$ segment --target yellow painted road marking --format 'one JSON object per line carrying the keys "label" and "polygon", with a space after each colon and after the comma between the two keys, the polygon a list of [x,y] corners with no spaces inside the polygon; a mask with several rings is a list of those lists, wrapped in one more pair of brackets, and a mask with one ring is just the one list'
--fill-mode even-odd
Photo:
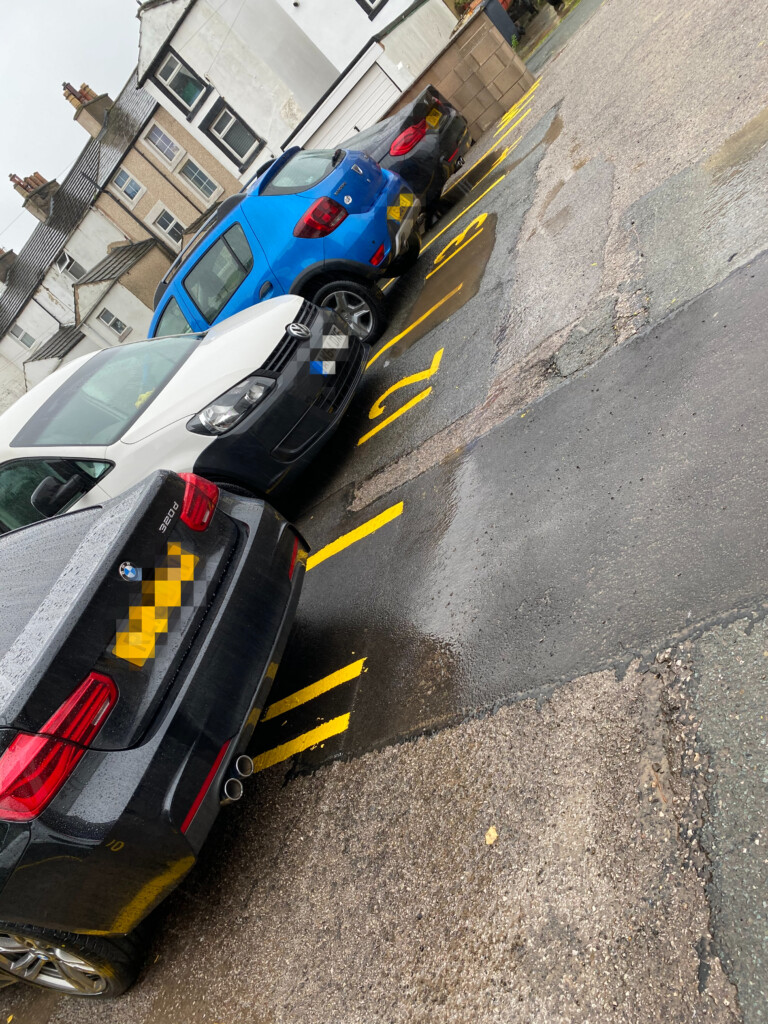
{"label": "yellow painted road marking", "polygon": [[305,733],[294,739],[264,752],[253,759],[254,773],[262,771],[294,756],[336,735],[343,733],[349,726],[350,714],[346,713],[327,722]]}
{"label": "yellow painted road marking", "polygon": [[387,398],[397,391],[414,383],[417,383],[428,379],[438,371],[444,351],[441,347],[435,354],[431,364],[427,370],[418,372],[400,380],[385,391],[374,404],[371,408],[369,415],[369,419],[375,419],[384,413],[384,404]]}
{"label": "yellow painted road marking", "polygon": [[502,174],[476,199],[463,210],[452,220],[421,249],[422,254],[439,238],[448,230],[494,188],[504,180],[507,174]]}
{"label": "yellow painted road marking", "polygon": [[524,112],[504,134],[500,136],[496,143],[502,142],[511,132],[515,130],[518,126],[526,117],[530,115],[531,110],[529,109]]}
{"label": "yellow painted road marking", "polygon": [[418,394],[363,436],[357,441],[357,446],[360,446],[376,434],[428,396],[432,390],[431,386]]}
{"label": "yellow painted road marking", "polygon": [[510,121],[514,119],[519,111],[530,102],[542,79],[539,77],[521,99],[516,102],[503,116],[498,123],[498,127],[495,134],[498,135]]}
{"label": "yellow painted road marking", "polygon": [[307,562],[307,572],[315,566],[376,531],[399,516],[403,511],[403,502],[399,502],[375,517],[310,555]]}
{"label": "yellow painted road marking", "polygon": [[427,274],[425,280],[427,280],[433,276],[440,269],[445,265],[475,238],[482,234],[482,228],[474,234],[455,249],[453,253],[441,262],[431,271]]}
{"label": "yellow painted road marking", "polygon": [[390,340],[379,349],[369,360],[366,366],[366,370],[386,351],[406,336],[414,329],[422,323],[446,302],[461,290],[464,284],[460,284],[455,288],[403,331]]}
{"label": "yellow painted road marking", "polygon": [[509,147],[505,147],[500,156],[489,169],[471,188],[475,189],[498,167],[517,146],[522,139],[518,138]]}
{"label": "yellow painted road marking", "polygon": [[261,721],[266,721],[282,714],[286,713],[344,683],[360,676],[366,659],[358,660],[312,684],[299,690],[285,698],[270,705],[266,710]]}

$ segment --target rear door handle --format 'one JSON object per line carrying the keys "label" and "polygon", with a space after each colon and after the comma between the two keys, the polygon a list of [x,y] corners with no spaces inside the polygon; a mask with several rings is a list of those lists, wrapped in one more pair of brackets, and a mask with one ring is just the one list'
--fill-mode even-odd
{"label": "rear door handle", "polygon": [[273,289],[272,281],[267,281],[262,284],[259,293],[259,299],[262,300],[268,296]]}

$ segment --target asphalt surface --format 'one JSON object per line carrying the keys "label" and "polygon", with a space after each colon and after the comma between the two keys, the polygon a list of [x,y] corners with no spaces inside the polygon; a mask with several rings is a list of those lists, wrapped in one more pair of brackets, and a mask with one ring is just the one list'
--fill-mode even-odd
{"label": "asphalt surface", "polygon": [[722,5],[703,0],[667,12],[651,0],[583,0],[548,43],[557,55],[524,105],[477,146],[454,209],[429,235],[417,269],[387,290],[392,322],[342,428],[316,467],[285,501],[315,551],[294,631],[257,738],[258,771],[242,802],[225,814],[197,870],[168,902],[141,981],[123,1000],[95,1006],[15,988],[2,991],[0,1006],[22,1024],[104,1021],[122,1024],[451,1021],[621,1022],[764,1021],[768,968],[764,903],[766,802],[765,703],[768,600],[764,506],[768,469],[764,295],[768,284],[764,13],[758,0],[740,4],[741,22],[723,29]]}
{"label": "asphalt surface", "polygon": [[564,49],[571,37],[577,33],[602,4],[605,0],[580,0],[576,7],[572,9],[553,33],[547,37],[531,56],[526,61],[527,66],[532,73],[540,74],[546,63]]}

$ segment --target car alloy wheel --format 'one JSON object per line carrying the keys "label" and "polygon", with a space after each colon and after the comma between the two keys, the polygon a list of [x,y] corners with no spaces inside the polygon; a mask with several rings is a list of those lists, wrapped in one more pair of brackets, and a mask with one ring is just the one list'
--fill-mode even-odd
{"label": "car alloy wheel", "polygon": [[360,338],[368,338],[373,329],[375,319],[373,310],[367,300],[361,294],[345,289],[329,291],[323,298],[323,304],[338,313],[349,325],[353,334]]}
{"label": "car alloy wheel", "polygon": [[70,994],[99,996],[107,987],[107,980],[100,970],[80,956],[71,951],[30,936],[0,931],[0,970],[15,979]]}

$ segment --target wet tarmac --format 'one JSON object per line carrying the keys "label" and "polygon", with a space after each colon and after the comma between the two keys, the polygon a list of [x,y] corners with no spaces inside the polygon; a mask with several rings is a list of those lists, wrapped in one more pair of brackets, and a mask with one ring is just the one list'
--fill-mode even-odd
{"label": "wet tarmac", "polygon": [[312,545],[322,545],[402,501],[402,513],[368,536],[312,569],[307,578],[299,620],[277,682],[278,698],[365,657],[365,671],[353,681],[272,726],[269,741],[350,712],[349,729],[302,759],[302,764],[361,753],[520,698],[545,693],[559,682],[649,653],[652,645],[702,626],[732,609],[762,601],[768,561],[760,518],[768,428],[762,413],[767,382],[761,297],[768,286],[768,260],[764,257],[700,298],[656,330],[640,336],[465,450],[360,513],[347,512],[340,493],[299,524]]}

